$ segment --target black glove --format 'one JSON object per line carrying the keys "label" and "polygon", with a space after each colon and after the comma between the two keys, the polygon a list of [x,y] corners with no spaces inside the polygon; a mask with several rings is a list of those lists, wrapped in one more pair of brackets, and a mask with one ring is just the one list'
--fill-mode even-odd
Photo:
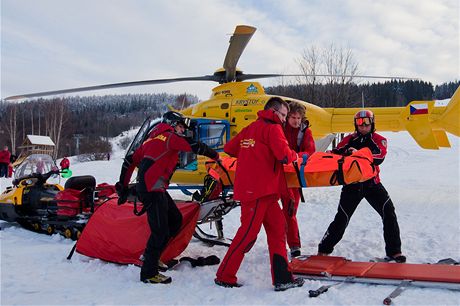
{"label": "black glove", "polygon": [[118,205],[124,204],[127,200],[129,193],[129,189],[119,182],[118,181],[115,185],[116,190],[118,195]]}

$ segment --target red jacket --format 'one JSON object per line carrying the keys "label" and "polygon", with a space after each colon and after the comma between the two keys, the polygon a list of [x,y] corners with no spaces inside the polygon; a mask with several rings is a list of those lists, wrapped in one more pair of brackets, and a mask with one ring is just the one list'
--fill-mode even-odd
{"label": "red jacket", "polygon": [[61,160],[60,165],[62,169],[68,169],[70,166],[70,161],[65,157]]}
{"label": "red jacket", "polygon": [[0,163],[8,164],[10,163],[10,159],[11,153],[7,150],[1,150],[0,153]]}
{"label": "red jacket", "polygon": [[289,143],[289,147],[297,152],[305,152],[310,156],[316,151],[315,144],[312,134],[311,130],[307,127],[302,125],[298,128],[294,128],[287,123],[284,129],[285,135]]}
{"label": "red jacket", "polygon": [[273,110],[263,110],[258,112],[258,119],[245,128],[225,145],[224,151],[231,156],[238,158],[234,187],[234,195],[235,199],[243,201],[251,201],[264,196],[275,194],[279,196],[283,187],[286,186],[282,163],[286,164],[293,161],[297,158],[297,154],[289,148],[288,143],[284,134],[279,118]]}
{"label": "red jacket", "polygon": [[195,153],[213,158],[218,158],[218,153],[202,143],[195,143],[191,145],[185,138],[175,133],[173,128],[169,125],[165,123],[159,123],[151,132],[148,139],[134,152],[131,163],[124,174],[122,170],[122,177],[120,180],[124,186],[128,186],[134,168],[138,166],[138,185],[137,190],[142,192],[161,191],[165,191],[169,185],[169,181],[175,170],[177,164],[180,151],[187,152],[193,151]]}
{"label": "red jacket", "polygon": [[374,132],[369,134],[363,135],[357,132],[353,132],[355,133],[350,134],[343,138],[343,139],[332,152],[338,154],[347,154],[348,149],[352,147],[358,150],[362,148],[367,147],[371,150],[374,160],[374,164],[376,167],[377,174],[374,179],[375,184],[380,182],[379,173],[379,166],[384,160],[387,153],[387,142],[386,138]]}

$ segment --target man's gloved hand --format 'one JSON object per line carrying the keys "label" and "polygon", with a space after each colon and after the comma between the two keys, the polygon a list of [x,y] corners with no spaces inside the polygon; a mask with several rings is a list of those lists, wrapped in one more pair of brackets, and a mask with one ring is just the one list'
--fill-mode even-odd
{"label": "man's gloved hand", "polygon": [[119,182],[118,181],[115,185],[116,190],[119,198],[118,199],[118,205],[124,204],[127,200],[129,193],[129,189]]}
{"label": "man's gloved hand", "polygon": [[350,155],[357,151],[358,150],[353,147],[349,147],[347,150],[347,154]]}

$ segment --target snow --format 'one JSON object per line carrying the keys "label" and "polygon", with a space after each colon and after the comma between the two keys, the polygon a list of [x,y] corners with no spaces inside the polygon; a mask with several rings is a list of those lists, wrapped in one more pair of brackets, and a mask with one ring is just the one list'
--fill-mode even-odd
{"label": "snow", "polygon": [[[10,224],[0,221],[1,284],[0,305],[146,305],[283,305],[290,304],[327,305],[382,305],[382,300],[396,287],[387,285],[343,284],[316,298],[308,298],[308,291],[330,283],[317,281],[307,281],[303,287],[275,293],[271,284],[268,253],[265,234],[262,230],[255,245],[245,258],[238,273],[239,281],[245,286],[235,289],[227,289],[216,286],[213,282],[218,265],[194,268],[185,262],[166,274],[173,277],[172,285],[150,285],[139,282],[139,267],[113,264],[75,254],[70,262],[66,258],[74,243],[58,235],[48,236],[28,231],[15,224]],[[400,226],[403,250],[410,263],[436,262],[448,256],[460,261],[459,138],[448,136],[453,148],[432,151],[420,149],[408,133],[381,133],[388,138],[389,151],[381,172],[382,181],[394,202]],[[382,225],[379,217],[364,200],[354,214],[343,238],[334,251],[334,255],[346,257],[356,261],[367,261],[376,256],[384,256]],[[301,204],[298,214],[302,243],[302,254],[316,254],[317,245],[336,212],[341,187],[304,188],[307,204]],[[438,289],[409,288],[394,300],[397,305],[458,305],[460,301],[460,292]],[[118,179],[123,152],[117,148],[110,161],[103,161],[80,163],[72,159],[71,168],[74,175],[90,174],[96,177],[98,182],[115,183]],[[182,255],[193,257],[215,255],[222,259],[228,248],[220,246],[209,247],[194,239]],[[230,212],[224,219],[224,230],[226,237],[232,238],[239,225],[239,208]],[[9,180],[0,179],[2,191],[6,186]],[[172,192],[176,198],[189,199],[177,192]]]}

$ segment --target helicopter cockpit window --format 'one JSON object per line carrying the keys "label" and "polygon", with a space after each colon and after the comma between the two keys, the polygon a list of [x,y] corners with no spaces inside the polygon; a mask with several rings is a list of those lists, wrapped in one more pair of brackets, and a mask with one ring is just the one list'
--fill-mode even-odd
{"label": "helicopter cockpit window", "polygon": [[226,124],[201,124],[198,129],[199,137],[200,141],[205,143],[209,146],[214,149],[218,149],[223,147],[224,143],[225,136],[226,130]]}
{"label": "helicopter cockpit window", "polygon": [[[207,123],[201,123],[194,126],[194,138],[201,142],[206,143],[210,147],[216,150],[223,149],[225,142],[227,134],[227,129],[228,125],[224,124],[216,123],[211,124]],[[190,170],[197,170],[197,155],[191,152],[181,152],[179,158],[179,169]]]}

